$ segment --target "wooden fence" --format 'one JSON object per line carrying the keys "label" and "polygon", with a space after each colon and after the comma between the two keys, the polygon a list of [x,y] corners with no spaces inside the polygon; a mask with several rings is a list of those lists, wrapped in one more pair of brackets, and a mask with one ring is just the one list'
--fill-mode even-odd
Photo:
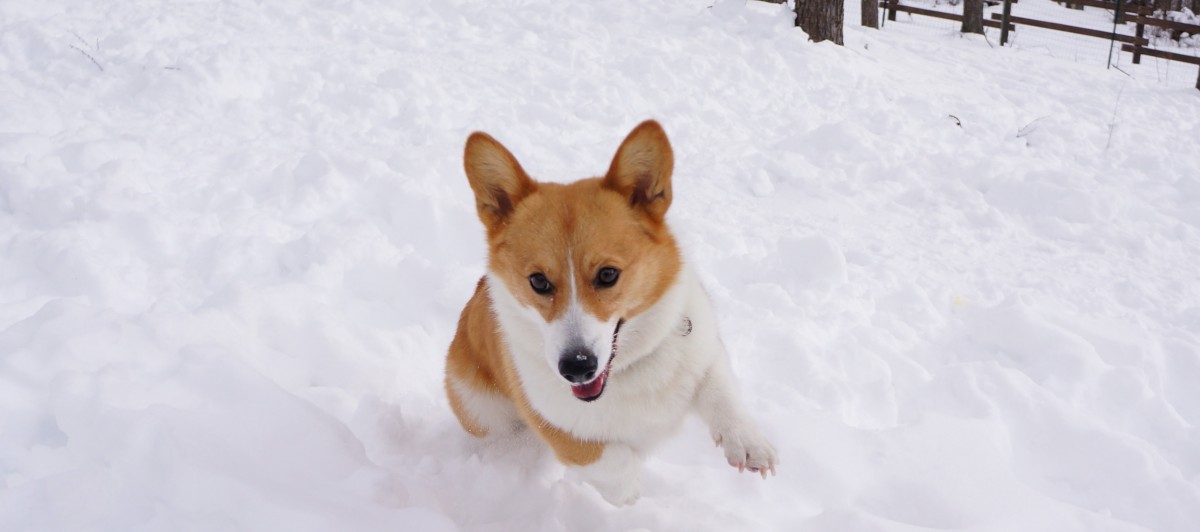
{"label": "wooden fence", "polygon": [[[898,11],[913,14],[956,21],[963,21],[962,14],[920,8],[899,4],[897,0],[883,0],[879,6],[888,8],[888,20],[895,21],[895,13]],[[1001,22],[986,19],[982,22],[986,27],[1001,28]],[[1014,29],[1010,23],[1009,28]]]}
{"label": "wooden fence", "polygon": [[[1114,11],[1114,27],[1112,32],[1011,15],[1011,4],[1017,0],[1004,0],[1003,13],[994,13],[984,20],[984,26],[1001,29],[1000,42],[1002,46],[1007,44],[1009,32],[1015,31],[1019,25],[1035,27],[1090,37],[1099,38],[1122,43],[1121,51],[1132,53],[1134,64],[1139,64],[1143,55],[1191,64],[1200,65],[1200,57],[1150,48],[1149,41],[1144,35],[1146,26],[1153,26],[1196,35],[1200,33],[1200,26],[1179,22],[1153,18],[1154,7],[1144,5],[1127,5],[1120,2],[1109,2],[1094,0],[1064,0],[1070,5],[1102,8]],[[896,12],[901,12],[956,21],[964,20],[961,14],[926,9],[900,4],[900,0],[882,0],[879,5],[887,11],[887,20],[896,21]],[[1134,36],[1116,33],[1116,24],[1133,21],[1136,25]],[[1195,87],[1200,90],[1200,73]]]}
{"label": "wooden fence", "polygon": [[[1121,42],[1134,44],[1139,43],[1143,45],[1148,44],[1148,40],[1139,36],[1129,36],[1108,31],[1087,28],[1015,16],[1009,16],[1010,28],[1018,24],[1092,37],[1114,40]],[[999,24],[1004,18],[1003,14],[992,13],[991,18]],[[1001,34],[1001,45],[1007,44],[1007,35]]]}

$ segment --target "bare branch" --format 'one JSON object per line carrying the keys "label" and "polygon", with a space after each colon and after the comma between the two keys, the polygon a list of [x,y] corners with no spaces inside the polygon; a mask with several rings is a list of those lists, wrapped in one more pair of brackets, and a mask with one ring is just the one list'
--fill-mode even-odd
{"label": "bare branch", "polygon": [[83,49],[78,47],[73,44],[68,45],[74,49],[78,51],[92,61],[93,64],[102,72],[104,72],[104,69],[101,65],[93,56]]}
{"label": "bare branch", "polygon": [[[92,46],[75,31],[71,31],[72,35],[74,35],[79,42],[85,47],[92,48]],[[98,39],[97,42],[97,47],[93,49],[98,51]]]}

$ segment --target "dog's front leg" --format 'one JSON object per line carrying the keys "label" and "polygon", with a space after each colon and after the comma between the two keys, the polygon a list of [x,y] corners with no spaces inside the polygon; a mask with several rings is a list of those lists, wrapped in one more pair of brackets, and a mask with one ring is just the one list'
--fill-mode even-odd
{"label": "dog's front leg", "polygon": [[573,466],[569,468],[570,473],[592,485],[608,503],[618,506],[633,504],[640,495],[640,476],[641,458],[636,451],[626,444],[618,443],[607,443],[600,459],[590,464]]}
{"label": "dog's front leg", "polygon": [[640,495],[640,478],[641,456],[627,444],[616,442],[603,442],[582,440],[567,432],[552,425],[531,409],[520,410],[527,423],[549,446],[559,461],[568,467],[569,474],[592,485],[604,499],[614,505],[620,506],[634,503]]}
{"label": "dog's front leg", "polygon": [[694,405],[701,418],[708,424],[714,442],[724,449],[728,463],[740,471],[748,470],[766,477],[768,471],[773,475],[778,459],[774,447],[763,437],[754,421],[750,418],[741,402],[727,359],[723,355],[715,361],[703,379],[697,392]]}

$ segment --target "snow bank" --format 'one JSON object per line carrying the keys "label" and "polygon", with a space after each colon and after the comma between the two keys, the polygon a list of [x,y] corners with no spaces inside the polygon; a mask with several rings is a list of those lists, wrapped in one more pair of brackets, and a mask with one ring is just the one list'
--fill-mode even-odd
{"label": "snow bank", "polygon": [[[846,47],[809,44],[782,7],[744,2],[439,2],[360,0],[273,3],[215,1],[199,3],[4,2],[0,9],[0,334],[0,530],[906,530],[1187,531],[1200,519],[1200,276],[1200,180],[1196,170],[1196,91],[1141,84],[1116,72],[990,47],[981,39],[847,28]],[[669,218],[714,296],[747,400],[783,457],[779,477],[766,482],[730,471],[696,422],[647,461],[644,498],[634,507],[613,509],[588,487],[563,478],[563,469],[528,435],[477,443],[459,429],[441,394],[441,364],[458,313],[483,270],[484,242],[460,164],[462,141],[475,128],[495,133],[539,179],[568,180],[600,173],[628,128],[649,116],[664,122],[677,149],[676,200]]]}

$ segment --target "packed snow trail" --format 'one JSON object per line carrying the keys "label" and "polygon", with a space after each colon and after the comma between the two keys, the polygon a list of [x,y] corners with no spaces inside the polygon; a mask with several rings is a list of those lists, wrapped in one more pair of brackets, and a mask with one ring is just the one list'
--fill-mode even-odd
{"label": "packed snow trail", "polygon": [[[1200,518],[1200,258],[1199,93],[1153,86],[1104,69],[990,47],[982,39],[847,26],[846,47],[809,43],[783,7],[744,1],[609,2],[309,1],[105,2],[12,0],[0,7],[0,530],[757,530],[1190,531]],[[641,501],[615,509],[565,471],[529,434],[488,442],[474,441],[457,426],[441,391],[442,360],[459,312],[485,268],[483,234],[461,166],[462,144],[473,129],[495,134],[538,179],[564,181],[603,173],[623,134],[646,117],[662,121],[676,149],[675,198],[669,220],[713,296],[745,398],[782,456],[778,477],[765,481],[730,470],[697,421],[648,458]]]}

